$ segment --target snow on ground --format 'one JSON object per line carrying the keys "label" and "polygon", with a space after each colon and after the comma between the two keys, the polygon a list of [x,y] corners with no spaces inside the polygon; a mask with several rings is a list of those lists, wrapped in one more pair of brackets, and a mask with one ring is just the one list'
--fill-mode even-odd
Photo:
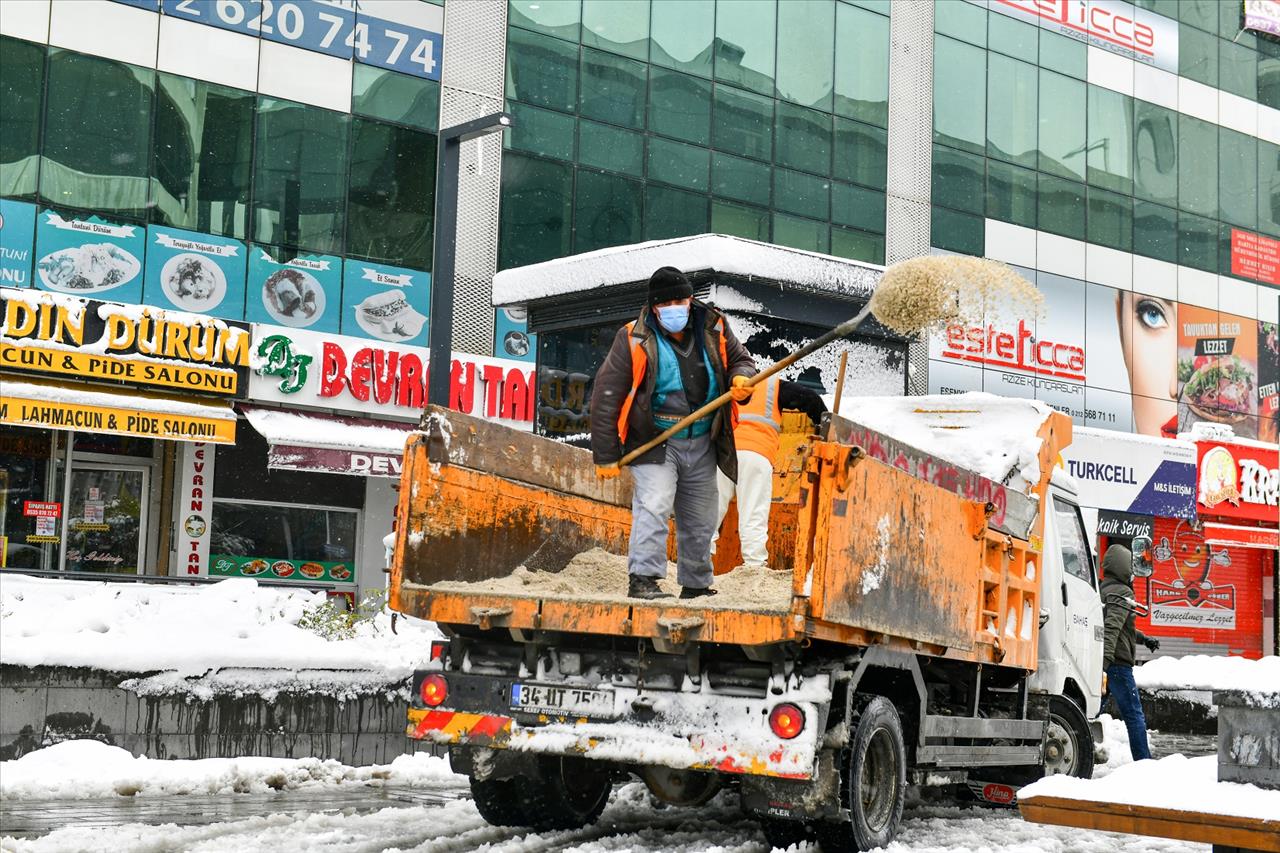
{"label": "snow on ground", "polygon": [[1038,458],[1041,442],[1037,431],[1053,410],[1039,401],[1001,397],[983,392],[970,392],[965,394],[900,397],[846,397],[841,400],[841,416],[999,483],[1005,482],[1009,474],[1016,471],[1027,484],[1038,483],[1040,479]]}
{"label": "snow on ground", "polygon": [[1043,779],[1019,790],[1018,797],[1023,802],[1039,797],[1057,797],[1075,800],[1091,800],[1151,807],[1197,811],[1215,814],[1276,820],[1280,815],[1280,790],[1267,790],[1254,785],[1217,781],[1217,756],[1188,757],[1173,755],[1157,760],[1151,759],[1133,763],[1119,769],[1102,779],[1085,780],[1061,775]]}
{"label": "snow on ground", "polygon": [[1162,657],[1153,659],[1134,669],[1134,677],[1139,687],[1149,689],[1232,690],[1280,694],[1280,656],[1273,655],[1254,660],[1238,657],[1192,655],[1183,657]]}
{"label": "snow on ground", "polygon": [[399,756],[389,765],[349,767],[334,760],[253,757],[186,760],[157,760],[134,756],[122,748],[91,740],[67,741],[31,752],[16,760],[0,762],[0,798],[10,801],[25,799],[87,799],[99,797],[249,793],[357,784],[393,784],[411,787],[465,786],[465,778],[452,773],[447,759],[423,753]]}
{"label": "snow on ground", "polygon": [[[405,853],[512,853],[638,851],[681,853],[767,853],[769,848],[753,822],[743,816],[733,795],[723,795],[699,809],[654,808],[644,787],[636,782],[616,790],[606,811],[595,825],[580,830],[539,833],[493,827],[483,822],[470,801],[460,800],[437,807],[391,808],[368,814],[279,814],[204,826],[183,827],[131,825],[101,829],[64,828],[39,839],[6,841],[14,853],[113,853],[124,850],[151,853],[180,850],[195,853],[253,853],[260,851],[306,850],[327,853],[370,853],[393,850]],[[921,808],[908,810],[897,840],[882,853],[1208,853],[1209,846],[1028,823],[1014,811],[979,808]],[[817,853],[816,845],[801,845],[801,851]]]}
{"label": "snow on ground", "polygon": [[[256,691],[269,687],[272,677],[292,681],[298,671],[348,671],[361,687],[397,685],[428,659],[430,639],[441,636],[432,624],[401,617],[393,634],[388,612],[359,623],[354,638],[331,641],[296,625],[306,608],[323,603],[323,594],[299,590],[260,587],[253,579],[231,578],[203,586],[161,586],[36,578],[8,572],[0,574],[0,663],[25,666],[58,665],[143,673],[171,671],[178,676],[199,676],[228,667],[280,672],[265,681],[244,676],[243,683]],[[319,680],[329,689],[345,680],[343,674],[330,672]]]}

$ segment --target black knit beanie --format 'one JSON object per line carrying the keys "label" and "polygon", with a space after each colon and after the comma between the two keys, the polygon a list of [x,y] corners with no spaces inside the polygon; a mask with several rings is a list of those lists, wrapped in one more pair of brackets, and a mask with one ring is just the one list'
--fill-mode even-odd
{"label": "black knit beanie", "polygon": [[671,266],[666,266],[656,270],[651,276],[648,283],[648,303],[651,308],[657,304],[674,300],[693,297],[693,287],[683,272]]}

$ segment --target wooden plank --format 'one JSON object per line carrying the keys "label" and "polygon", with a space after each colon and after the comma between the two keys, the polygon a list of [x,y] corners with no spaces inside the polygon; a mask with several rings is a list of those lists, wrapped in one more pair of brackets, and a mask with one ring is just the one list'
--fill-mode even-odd
{"label": "wooden plank", "polygon": [[1036,797],[1029,800],[1020,800],[1018,806],[1025,819],[1041,823],[1199,842],[1276,853],[1280,853],[1280,820],[1265,820],[1152,807],[1052,797]]}
{"label": "wooden plank", "polygon": [[[422,424],[433,414],[440,414],[450,423],[451,431],[448,453],[449,463],[523,483],[620,507],[631,508],[631,476],[625,469],[619,477],[602,481],[596,474],[590,451],[437,406],[429,406],[424,414]],[[416,442],[422,445],[424,468],[418,469],[406,465],[405,471],[420,477],[425,473],[426,433],[421,432],[411,435],[405,454],[412,453]]]}

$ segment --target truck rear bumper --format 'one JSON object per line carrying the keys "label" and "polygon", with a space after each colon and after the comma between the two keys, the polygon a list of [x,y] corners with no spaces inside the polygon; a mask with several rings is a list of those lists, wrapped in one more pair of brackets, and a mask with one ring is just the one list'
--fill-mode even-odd
{"label": "truck rear bumper", "polygon": [[[826,705],[803,698],[816,692],[812,686],[798,691],[758,698],[674,691],[644,691],[643,695],[631,688],[614,689],[616,708],[627,709],[637,706],[656,709],[643,721],[621,711],[617,720],[603,721],[514,713],[488,713],[498,708],[409,708],[407,736],[437,744],[580,756],[627,765],[655,765],[673,768],[805,780],[813,777],[818,746],[826,718]],[[781,739],[769,727],[769,712],[783,701],[798,706],[805,715],[805,726],[795,738]],[[450,673],[450,679],[471,680],[478,678]]]}

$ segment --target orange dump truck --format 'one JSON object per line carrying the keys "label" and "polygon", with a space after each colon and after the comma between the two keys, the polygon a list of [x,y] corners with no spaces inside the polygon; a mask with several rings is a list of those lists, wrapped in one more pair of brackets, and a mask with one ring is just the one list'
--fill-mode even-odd
{"label": "orange dump truck", "polygon": [[[897,832],[907,785],[964,785],[985,800],[1011,803],[1016,785],[1050,771],[1091,775],[1094,754],[1089,722],[1100,700],[1102,620],[1093,563],[1069,479],[1054,464],[1072,436],[1070,419],[1032,402],[967,395],[859,402],[859,421],[829,415],[816,436],[803,416],[787,417],[776,467],[769,536],[770,584],[709,599],[643,601],[625,598],[625,565],[567,582],[583,554],[625,555],[630,525],[630,478],[597,481],[589,452],[452,412],[431,409],[406,446],[391,578],[393,609],[438,623],[449,639],[432,647],[432,665],[414,675],[408,733],[448,748],[456,771],[467,774],[481,815],[493,823],[546,829],[576,827],[596,820],[617,781],[636,774],[659,799],[678,805],[697,805],[730,786],[775,845],[816,837],[824,850],[859,850],[887,844]],[[727,528],[721,556],[737,548]]]}

